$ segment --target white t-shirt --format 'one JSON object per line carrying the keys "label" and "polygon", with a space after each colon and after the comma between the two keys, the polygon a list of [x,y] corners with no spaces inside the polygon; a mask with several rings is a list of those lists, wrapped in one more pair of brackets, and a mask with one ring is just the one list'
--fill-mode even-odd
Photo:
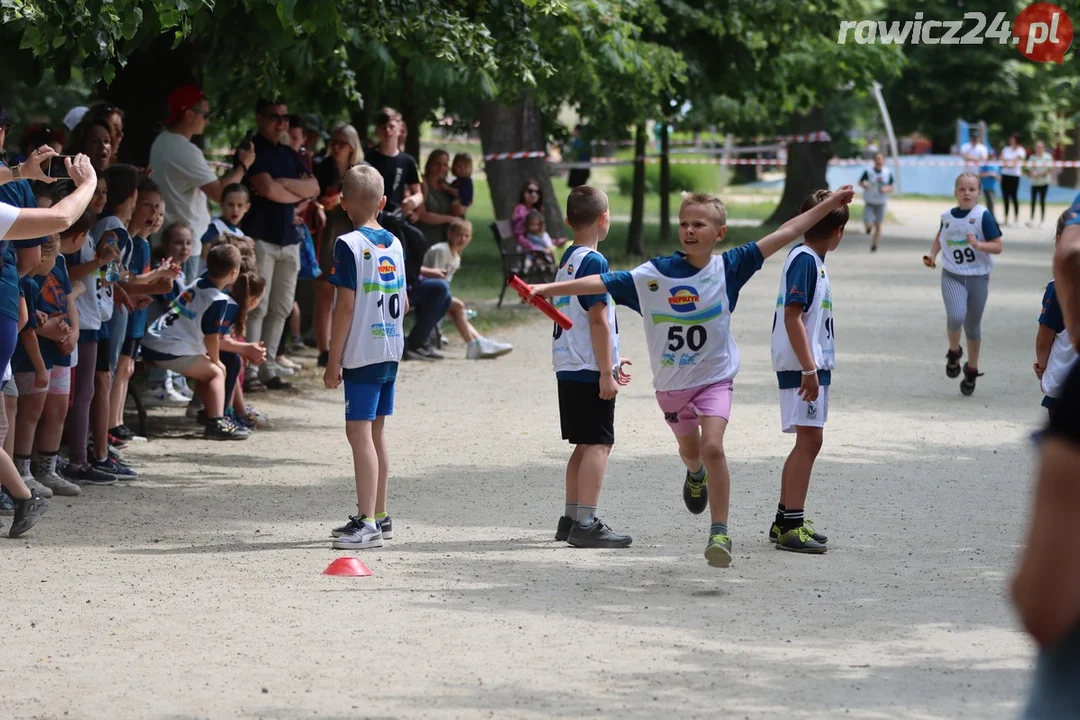
{"label": "white t-shirt", "polygon": [[433,244],[426,252],[423,259],[423,266],[426,267],[446,270],[446,281],[450,282],[461,265],[461,256],[453,253],[450,248],[449,244],[445,242]]}
{"label": "white t-shirt", "polygon": [[13,225],[19,214],[19,208],[5,203],[0,203],[0,239],[5,238]]}
{"label": "white t-shirt", "polygon": [[[999,157],[1001,164],[1001,175],[1006,176],[1013,176],[1017,177],[1021,176],[1023,162],[1026,158],[1026,151],[1021,145],[1014,148],[1010,146],[1006,146],[1000,152]],[[1007,163],[1013,163],[1011,167]]]}
{"label": "white t-shirt", "polygon": [[960,153],[965,160],[965,171],[979,172],[979,167],[984,164],[988,157],[988,151],[986,146],[980,142],[974,144],[967,142],[961,146]]}
{"label": "white t-shirt", "polygon": [[199,148],[182,135],[166,130],[158,135],[150,148],[150,166],[153,170],[153,179],[160,186],[165,206],[165,225],[182,219],[191,225],[194,239],[193,256],[201,254],[201,238],[211,223],[207,197],[201,187],[218,179]]}

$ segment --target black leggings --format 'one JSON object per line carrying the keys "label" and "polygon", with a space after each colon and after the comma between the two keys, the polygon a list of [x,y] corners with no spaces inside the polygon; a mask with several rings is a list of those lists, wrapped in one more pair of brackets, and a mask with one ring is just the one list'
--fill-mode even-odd
{"label": "black leggings", "polygon": [[227,408],[231,407],[234,393],[242,366],[242,360],[238,354],[230,352],[223,351],[218,354],[220,359],[225,366],[226,370],[224,407]]}
{"label": "black leggings", "polygon": [[1043,185],[1041,186],[1031,185],[1031,220],[1034,221],[1035,217],[1035,211],[1036,199],[1038,198],[1040,204],[1041,214],[1040,221],[1045,221],[1045,217],[1046,213],[1045,208],[1047,194],[1049,185]]}
{"label": "black leggings", "polygon": [[1008,221],[1010,201],[1011,200],[1016,220],[1019,220],[1018,190],[1020,178],[1018,176],[1004,175],[1001,176],[1002,192],[1005,207],[1004,214],[1004,222]]}

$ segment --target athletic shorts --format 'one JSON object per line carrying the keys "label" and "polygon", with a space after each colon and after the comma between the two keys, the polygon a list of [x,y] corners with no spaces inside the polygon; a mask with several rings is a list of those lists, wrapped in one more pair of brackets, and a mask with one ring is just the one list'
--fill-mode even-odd
{"label": "athletic shorts", "polygon": [[55,366],[49,370],[49,384],[43,388],[34,387],[35,372],[24,372],[15,374],[14,381],[18,390],[19,396],[24,396],[47,393],[51,395],[68,395],[70,391],[70,368],[65,366]]}
{"label": "athletic shorts", "polygon": [[677,437],[689,435],[697,430],[700,416],[717,417],[729,420],[732,398],[732,380],[727,380],[712,384],[671,391],[656,391],[656,398],[670,428]]}
{"label": "athletic shorts", "polygon": [[558,395],[562,438],[575,445],[601,445],[612,446],[614,442],[614,421],[615,399],[605,400],[600,397],[599,383],[579,382],[567,380],[558,380]]}
{"label": "athletic shorts", "polygon": [[868,204],[864,206],[863,221],[865,226],[882,225],[885,217],[885,205]]}
{"label": "athletic shorts", "polygon": [[827,419],[829,400],[829,385],[821,385],[819,389],[818,398],[814,401],[808,402],[803,400],[799,395],[799,388],[780,389],[781,420],[783,433],[795,433],[797,427],[823,427]]}
{"label": "athletic shorts", "polygon": [[129,338],[131,337],[125,339],[120,352],[120,356],[129,357],[135,359],[139,357],[139,352],[141,348],[141,338]]}
{"label": "athletic shorts", "polygon": [[391,380],[383,383],[361,383],[344,380],[345,406],[345,421],[372,421],[381,416],[389,416],[393,414],[395,387],[395,381]]}
{"label": "athletic shorts", "polygon": [[175,372],[184,375],[203,356],[181,356],[170,358],[147,358],[156,367]]}
{"label": "athletic shorts", "polygon": [[111,372],[111,342],[106,331],[105,338],[101,337],[100,332],[97,342],[96,372]]}

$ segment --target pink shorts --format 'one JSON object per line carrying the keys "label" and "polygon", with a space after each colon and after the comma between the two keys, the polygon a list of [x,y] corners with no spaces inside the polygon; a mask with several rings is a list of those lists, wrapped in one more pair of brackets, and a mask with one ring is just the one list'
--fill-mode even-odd
{"label": "pink shorts", "polygon": [[674,391],[657,391],[656,396],[659,406],[664,413],[665,419],[676,436],[689,435],[698,428],[700,416],[719,417],[729,420],[732,397],[732,380],[727,380],[712,384]]}

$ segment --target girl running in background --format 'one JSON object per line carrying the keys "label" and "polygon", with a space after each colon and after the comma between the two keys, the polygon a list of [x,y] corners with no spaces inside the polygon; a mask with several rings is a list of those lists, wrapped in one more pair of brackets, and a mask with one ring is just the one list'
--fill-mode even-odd
{"label": "girl running in background", "polygon": [[[976,173],[964,172],[957,177],[955,184],[956,207],[942,213],[940,228],[934,240],[929,254],[922,259],[927,267],[935,268],[937,253],[942,252],[941,287],[946,310],[948,344],[946,375],[952,379],[964,373],[960,386],[962,394],[971,395],[975,391],[979,357],[981,346],[981,321],[987,300],[990,275],[993,268],[993,255],[1002,253],[1001,231],[992,215],[979,204],[980,180]],[[961,369],[959,362],[964,352],[960,344],[961,328],[967,337],[969,357]]]}

